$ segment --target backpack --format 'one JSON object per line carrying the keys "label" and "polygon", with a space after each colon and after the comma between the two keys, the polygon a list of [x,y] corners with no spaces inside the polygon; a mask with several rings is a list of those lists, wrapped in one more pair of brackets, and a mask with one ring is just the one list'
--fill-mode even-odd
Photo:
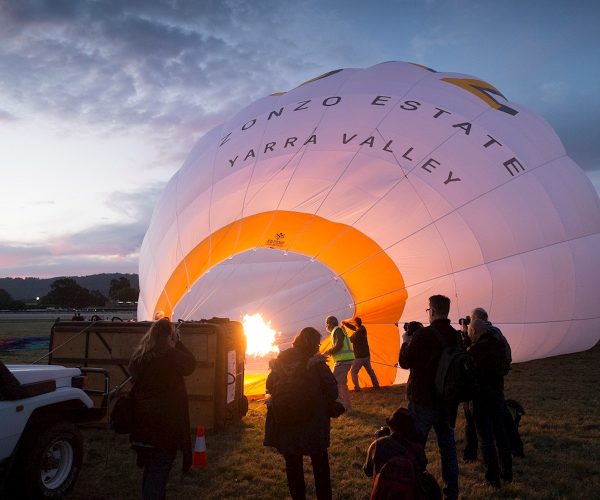
{"label": "backpack", "polygon": [[109,423],[111,429],[118,434],[129,434],[133,427],[133,398],[131,394],[127,392],[120,395],[116,401],[110,414]]}
{"label": "backpack", "polygon": [[289,426],[300,425],[310,420],[314,410],[314,402],[311,396],[312,391],[307,378],[307,365],[305,359],[285,364],[279,363],[273,368],[272,375],[273,382],[270,394],[272,416],[276,425],[281,426]]}
{"label": "backpack", "polygon": [[436,336],[442,347],[442,350],[436,371],[435,382],[435,387],[437,395],[443,402],[455,403],[472,400],[477,393],[477,382],[475,374],[475,365],[472,357],[462,346],[460,339],[455,346],[448,346],[442,335],[436,330],[434,330]]}
{"label": "backpack", "polygon": [[434,477],[426,471],[419,472],[417,458],[413,450],[407,447],[406,454],[394,456],[387,461],[375,477],[371,493],[370,500],[397,500],[401,499],[420,500],[441,500],[442,496],[440,487]]}
{"label": "backpack", "polygon": [[508,375],[512,361],[512,354],[510,346],[507,340],[502,333],[498,327],[492,325],[488,328],[488,332],[495,338],[500,341],[503,347],[504,353],[504,359],[502,367],[503,369],[503,375]]}

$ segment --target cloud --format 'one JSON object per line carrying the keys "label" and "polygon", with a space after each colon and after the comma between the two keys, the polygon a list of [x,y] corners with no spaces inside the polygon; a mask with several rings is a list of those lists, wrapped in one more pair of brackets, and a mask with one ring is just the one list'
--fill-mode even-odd
{"label": "cloud", "polygon": [[0,243],[0,268],[2,268],[2,277],[21,277],[26,276],[49,277],[75,274],[79,275],[106,272],[137,272],[138,253],[145,229],[138,224],[115,225],[99,226],[80,233],[69,235],[40,244],[28,245],[20,245],[8,243]]}
{"label": "cloud", "polygon": [[37,201],[28,201],[28,205],[35,206],[41,206],[56,205],[56,200],[39,200]]}
{"label": "cloud", "polygon": [[26,245],[9,242],[0,242],[0,266],[3,276],[30,276],[47,277],[77,274],[90,274],[102,272],[137,272],[137,263],[139,250],[150,220],[153,208],[159,195],[164,188],[164,184],[155,184],[136,192],[114,192],[106,199],[106,203],[123,214],[124,222],[97,225],[84,230],[62,235],[39,244]]}
{"label": "cloud", "polygon": [[565,82],[546,82],[541,85],[540,90],[540,98],[543,102],[555,105],[558,104],[564,104],[567,100],[569,91],[568,86]]}
{"label": "cloud", "polygon": [[98,225],[85,230],[52,240],[47,243],[48,249],[54,256],[101,255],[127,257],[138,252],[147,226],[137,221],[132,223]]}
{"label": "cloud", "polygon": [[147,227],[150,221],[151,215],[160,195],[164,189],[166,184],[158,183],[134,192],[128,191],[116,191],[110,194],[105,201],[105,204],[125,215],[129,219],[134,220]]}
{"label": "cloud", "polygon": [[16,121],[17,119],[14,115],[8,112],[1,109],[0,110],[0,122],[9,122]]}
{"label": "cloud", "polygon": [[66,256],[70,255],[75,256],[80,255],[84,256],[103,255],[126,259],[138,253],[146,231],[149,225],[153,209],[160,194],[164,188],[164,184],[154,184],[136,192],[117,191],[109,195],[105,203],[122,214],[122,222],[105,224],[101,224],[48,241],[45,245],[53,255]]}
{"label": "cloud", "polygon": [[[589,116],[583,113],[576,117],[566,112],[554,115],[552,123],[564,145],[567,153],[572,159],[576,161],[581,168],[588,172],[595,171],[600,171],[600,151],[598,148],[598,142],[597,131],[600,130],[600,116]],[[575,121],[577,122],[577,127],[572,126]]]}
{"label": "cloud", "polygon": [[48,0],[5,0],[0,8],[0,67],[12,68],[1,75],[0,90],[6,103],[5,112],[16,119],[35,116],[37,120],[52,121],[65,137],[85,127],[98,136],[134,135],[147,138],[159,152],[152,167],[160,166],[172,174],[198,138],[258,98],[294,87],[306,79],[332,69],[329,62],[354,51],[345,40],[352,39],[350,28],[313,0],[300,0],[292,13],[284,3],[273,0],[248,3],[242,0],[164,1],[81,0],[76,2]]}
{"label": "cloud", "polygon": [[564,82],[551,82],[542,85],[538,94],[532,97],[531,104],[533,109],[547,120],[559,136],[565,147],[567,154],[574,160],[587,172],[600,170],[600,151],[598,147],[597,132],[600,128],[600,104],[594,88],[586,89],[569,88]]}
{"label": "cloud", "polygon": [[101,255],[95,255],[93,256],[79,256],[75,257],[71,256],[63,257],[59,256],[53,257],[34,259],[28,259],[10,266],[3,266],[2,277],[27,277],[50,278],[58,276],[79,276],[104,273],[113,273],[117,272],[126,273],[138,273],[137,257],[123,258],[108,257]]}
{"label": "cloud", "polygon": [[422,64],[426,63],[429,55],[439,49],[462,44],[465,40],[465,36],[456,32],[445,32],[441,26],[437,26],[424,33],[416,34],[410,41],[410,46],[413,53],[414,61]]}
{"label": "cloud", "polygon": [[[81,1],[71,2],[11,0],[5,3],[4,10],[7,14],[0,19],[0,32],[4,33],[0,64],[14,69],[5,77],[5,90],[14,102],[52,114],[120,126],[142,126],[170,127],[204,133],[244,104],[275,91],[290,88],[310,74],[310,64],[304,63],[307,54],[314,54],[322,35],[311,37],[305,33],[312,30],[310,23],[294,27],[294,19],[278,1],[254,2],[248,5],[244,1],[162,2]],[[305,38],[301,44],[289,33],[304,30]],[[331,50],[322,45],[322,53]]]}

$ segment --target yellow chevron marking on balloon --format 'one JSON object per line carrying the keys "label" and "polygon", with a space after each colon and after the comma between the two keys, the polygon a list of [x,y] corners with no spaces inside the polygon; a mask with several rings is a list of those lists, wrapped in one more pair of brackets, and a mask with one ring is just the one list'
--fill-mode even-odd
{"label": "yellow chevron marking on balloon", "polygon": [[441,78],[441,81],[455,85],[469,92],[487,103],[491,107],[515,116],[519,112],[495,100],[491,94],[501,97],[506,100],[503,94],[496,88],[490,84],[482,80],[461,78]]}

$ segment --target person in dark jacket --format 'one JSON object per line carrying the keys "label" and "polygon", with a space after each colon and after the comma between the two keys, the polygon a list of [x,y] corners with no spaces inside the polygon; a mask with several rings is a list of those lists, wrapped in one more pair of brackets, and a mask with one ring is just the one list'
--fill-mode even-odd
{"label": "person in dark jacket", "polygon": [[[409,329],[403,333],[399,361],[400,367],[411,370],[407,386],[408,409],[421,436],[422,442],[425,446],[431,427],[435,430],[440,451],[442,466],[442,475],[445,485],[443,492],[445,498],[456,499],[459,493],[458,482],[459,473],[454,430],[458,404],[444,404],[437,395],[435,387],[435,375],[443,347],[461,345],[460,334],[451,325],[448,317],[450,306],[450,299],[442,295],[434,295],[429,298],[429,306],[426,310],[431,325],[422,328],[411,334]],[[444,346],[438,341],[437,330],[445,342]]]}
{"label": "person in dark jacket", "polygon": [[[271,369],[266,382],[267,393],[273,396],[267,400],[267,412],[264,445],[274,447],[284,456],[289,491],[293,500],[305,498],[306,492],[303,465],[303,456],[310,456],[314,475],[316,494],[319,500],[332,498],[328,449],[330,442],[330,420],[329,407],[334,404],[338,396],[337,382],[327,365],[323,355],[318,354],[321,336],[317,330],[309,326],[301,330],[294,340],[291,348],[281,352],[277,358],[271,362]],[[302,378],[297,380],[296,398],[303,397],[307,402],[306,407],[311,408],[304,419],[286,422],[276,418],[274,412],[276,393],[281,381],[292,370]]]}
{"label": "person in dark jacket", "polygon": [[400,407],[390,416],[385,420],[391,431],[390,435],[381,437],[372,442],[369,447],[363,469],[364,473],[369,477],[375,477],[386,463],[394,456],[403,456],[410,453],[418,465],[417,470],[422,473],[426,468],[427,461],[421,439],[415,428],[414,422],[407,409]]}
{"label": "person in dark jacket", "polygon": [[[478,319],[483,320],[486,324],[489,332],[498,340],[502,343],[504,350],[504,358],[503,367],[504,375],[508,374],[512,360],[512,354],[510,346],[500,329],[491,323],[488,319],[488,313],[483,307],[476,307],[472,311],[465,322],[461,322],[462,330],[461,332],[465,347],[469,347],[472,344],[468,334],[468,326],[470,322]],[[463,408],[465,419],[465,447],[463,453],[463,460],[468,462],[477,460],[478,440],[474,416],[473,415],[473,401],[467,401],[463,403]],[[506,407],[504,413],[505,426],[514,427],[509,409]],[[522,454],[522,445],[521,447],[521,456]]]}
{"label": "person in dark jacket", "polygon": [[342,325],[355,332],[349,339],[351,341],[355,360],[352,363],[350,371],[354,387],[354,391],[360,391],[358,376],[360,369],[364,367],[371,380],[374,388],[379,388],[379,383],[376,375],[371,365],[370,358],[370,352],[367,335],[367,331],[359,316],[354,319],[355,324],[346,321],[342,321]]}
{"label": "person in dark jacket", "polygon": [[492,486],[497,488],[501,486],[501,478],[507,482],[512,481],[512,459],[510,447],[506,434],[503,421],[503,417],[505,409],[504,390],[504,372],[505,350],[501,341],[490,331],[486,322],[480,319],[475,319],[469,324],[468,331],[471,344],[469,351],[475,363],[475,374],[479,384],[479,391],[477,397],[473,401],[473,415],[482,453],[486,468],[486,481]]}
{"label": "person in dark jacket", "polygon": [[178,449],[183,452],[182,473],[188,472],[192,462],[188,400],[183,377],[192,373],[196,365],[196,359],[181,342],[179,335],[167,317],[154,322],[143,337],[131,357],[129,364],[129,371],[133,378],[133,424],[130,440],[133,448],[137,454],[137,465],[143,468],[142,495],[144,500],[155,499],[164,499],[168,477]]}

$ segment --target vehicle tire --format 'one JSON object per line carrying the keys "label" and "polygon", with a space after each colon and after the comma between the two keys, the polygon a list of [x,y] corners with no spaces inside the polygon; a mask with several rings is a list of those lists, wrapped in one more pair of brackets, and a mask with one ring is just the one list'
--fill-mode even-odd
{"label": "vehicle tire", "polygon": [[61,421],[42,431],[31,442],[31,446],[28,450],[24,450],[23,457],[25,487],[30,498],[61,498],[73,487],[81,467],[83,454],[83,439],[80,431],[73,423],[66,421]]}

